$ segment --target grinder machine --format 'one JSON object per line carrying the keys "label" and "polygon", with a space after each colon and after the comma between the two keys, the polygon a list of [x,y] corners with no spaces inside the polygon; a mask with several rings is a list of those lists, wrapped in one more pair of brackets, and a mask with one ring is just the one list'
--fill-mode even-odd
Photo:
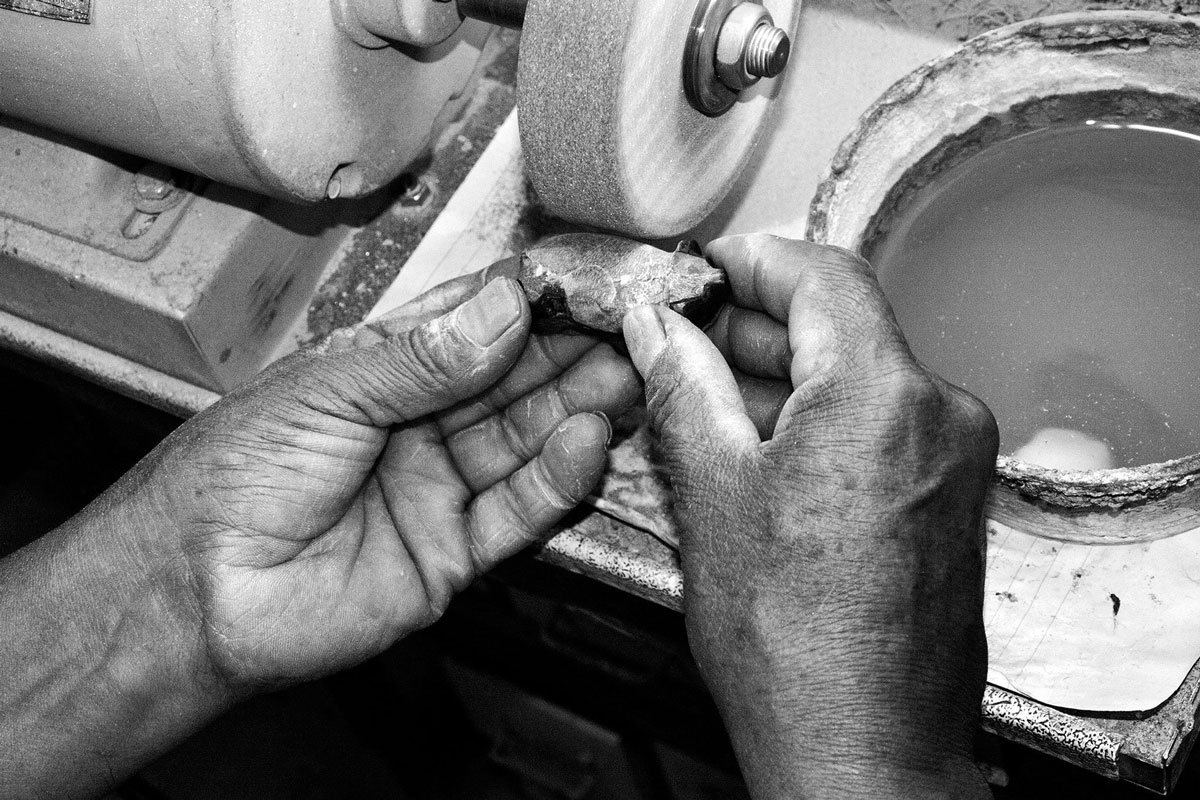
{"label": "grinder machine", "polygon": [[562,219],[640,238],[678,236],[716,207],[745,164],[771,107],[776,75],[786,66],[798,1],[665,3],[648,0],[298,0],[181,0],[0,0],[0,335],[9,346],[40,355],[168,407],[188,405],[162,400],[164,381],[221,393],[249,378],[288,346],[284,339],[347,238],[349,220],[380,211],[380,199],[425,157],[438,134],[464,110],[485,60],[480,56],[495,25],[522,28],[517,86],[525,167],[543,207]]}

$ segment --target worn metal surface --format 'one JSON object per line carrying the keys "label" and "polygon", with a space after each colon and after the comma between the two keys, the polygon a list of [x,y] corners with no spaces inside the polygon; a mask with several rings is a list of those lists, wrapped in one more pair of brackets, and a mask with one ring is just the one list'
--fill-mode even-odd
{"label": "worn metal surface", "polygon": [[228,390],[256,374],[269,360],[288,323],[307,304],[324,265],[340,241],[339,206],[303,207],[269,200],[215,183],[171,191],[147,184],[143,160],[96,148],[80,149],[27,128],[0,126],[0,256],[0,309],[209,390]]}
{"label": "worn metal surface", "polygon": [[[458,99],[471,78],[490,27],[470,20],[445,42],[421,50],[363,47],[335,25],[329,0],[155,1],[110,2],[87,25],[71,25],[52,18],[4,11],[0,24],[0,112],[223,182],[272,195],[316,202],[330,194],[353,198],[387,183],[425,152],[446,106]],[[420,2],[424,5],[459,19],[450,4]]]}
{"label": "worn metal surface", "polygon": [[70,142],[12,118],[0,117],[0,217],[18,221],[130,261],[145,262],[161,250],[194,196],[191,190],[199,181],[180,172],[179,186],[170,195],[175,202],[155,209],[153,214],[137,213],[147,206],[138,195],[136,174],[145,162],[140,158],[96,146]]}
{"label": "worn metal surface", "polygon": [[1200,665],[1195,665],[1191,670],[1181,686],[1167,702],[1150,714],[1140,718],[1115,718],[1093,717],[1090,721],[1120,741],[1117,768],[1122,779],[1159,793],[1167,793],[1178,780],[1195,742],[1197,712],[1200,707]]}
{"label": "worn metal surface", "polygon": [[1042,705],[1024,697],[990,685],[985,688],[981,719],[983,728],[1006,739],[1019,742],[1087,769],[1112,778],[1120,777],[1118,762],[1122,739],[1085,718],[1074,716]]}

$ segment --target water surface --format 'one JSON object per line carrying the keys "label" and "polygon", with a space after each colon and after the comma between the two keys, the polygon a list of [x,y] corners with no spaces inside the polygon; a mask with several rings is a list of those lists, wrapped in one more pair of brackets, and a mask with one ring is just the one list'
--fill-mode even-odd
{"label": "water surface", "polygon": [[1146,126],[1090,125],[1037,132],[994,146],[923,188],[869,254],[915,355],[936,371],[985,400],[998,419],[1002,451],[1045,466],[1084,469],[1142,465],[1200,452],[1200,136]]}

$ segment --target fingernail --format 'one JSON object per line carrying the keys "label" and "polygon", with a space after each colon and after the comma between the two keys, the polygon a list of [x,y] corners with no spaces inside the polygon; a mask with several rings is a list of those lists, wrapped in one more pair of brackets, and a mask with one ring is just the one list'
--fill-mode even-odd
{"label": "fingernail", "polygon": [[460,307],[456,313],[456,323],[462,334],[479,347],[487,347],[494,343],[515,324],[520,320],[523,308],[516,283],[505,277],[490,282],[476,295]]}
{"label": "fingernail", "polygon": [[614,433],[613,426],[608,416],[602,412],[597,411],[591,412],[602,420],[606,428],[606,434],[605,447],[607,448],[611,444]]}
{"label": "fingernail", "polygon": [[667,341],[665,329],[655,307],[648,305],[642,305],[634,308],[627,313],[623,321],[623,332],[631,358],[639,367],[648,365],[666,345]]}

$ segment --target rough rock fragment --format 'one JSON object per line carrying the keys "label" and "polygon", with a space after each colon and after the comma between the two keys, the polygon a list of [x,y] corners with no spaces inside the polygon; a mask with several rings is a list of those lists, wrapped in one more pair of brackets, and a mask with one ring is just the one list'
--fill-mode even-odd
{"label": "rough rock fragment", "polygon": [[574,233],[549,237],[521,254],[516,277],[525,290],[533,314],[535,331],[542,333],[574,332],[614,339],[621,338],[621,322],[627,311],[641,304],[665,305],[701,326],[710,322],[729,292],[724,271],[707,263],[694,243],[682,243],[673,253],[624,238],[600,234]]}

